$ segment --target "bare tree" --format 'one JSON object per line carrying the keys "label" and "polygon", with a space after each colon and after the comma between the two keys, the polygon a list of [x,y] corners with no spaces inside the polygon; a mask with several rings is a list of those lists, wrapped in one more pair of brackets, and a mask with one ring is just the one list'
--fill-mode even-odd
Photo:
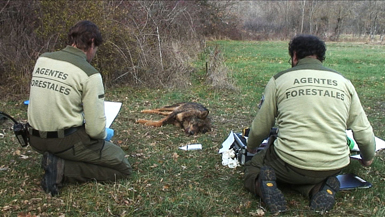
{"label": "bare tree", "polygon": [[304,1],[301,1],[302,10],[301,21],[301,26],[300,31],[301,35],[303,33],[303,29],[304,25],[305,14],[306,0],[302,0]]}
{"label": "bare tree", "polygon": [[383,35],[385,32],[384,27],[385,25],[384,12],[385,1],[375,1],[371,0],[359,1],[334,1],[312,0],[290,1],[292,0],[270,1],[257,0],[251,2],[239,3],[245,5],[241,11],[246,29],[256,32],[260,35],[264,35],[269,38],[274,35],[280,37],[288,37],[300,33],[304,33],[315,34],[331,40],[339,40],[341,34],[350,34],[354,36],[361,37],[361,35],[368,35],[372,39],[376,35]]}

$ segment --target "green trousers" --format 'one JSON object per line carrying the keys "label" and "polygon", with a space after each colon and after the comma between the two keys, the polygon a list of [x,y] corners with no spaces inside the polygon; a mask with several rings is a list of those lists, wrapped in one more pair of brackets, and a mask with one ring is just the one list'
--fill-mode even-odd
{"label": "green trousers", "polygon": [[72,134],[61,138],[42,138],[31,135],[30,138],[30,145],[39,153],[49,152],[60,158],[64,159],[65,163],[64,170],[64,182],[73,183],[80,183],[95,180],[100,182],[109,181],[113,181],[124,178],[128,178],[132,172],[132,167],[125,156],[125,152],[118,146],[108,141],[91,139],[86,133],[84,127],[82,127]]}
{"label": "green trousers", "polygon": [[291,188],[299,192],[306,197],[310,197],[310,192],[314,186],[321,183],[329,177],[337,175],[342,169],[326,171],[313,171],[300,169],[292,166],[280,159],[278,155],[276,154],[273,142],[275,138],[270,138],[269,141],[271,141],[267,148],[266,148],[254,155],[252,159],[246,163],[244,168],[245,172],[244,177],[244,185],[246,189],[255,194],[257,194],[256,189],[256,181],[258,177],[261,167],[265,165],[271,167],[275,172],[278,182],[289,184]]}

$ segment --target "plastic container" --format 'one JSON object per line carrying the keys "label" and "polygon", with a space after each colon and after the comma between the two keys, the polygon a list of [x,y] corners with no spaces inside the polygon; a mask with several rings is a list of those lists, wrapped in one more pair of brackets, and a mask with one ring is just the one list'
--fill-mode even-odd
{"label": "plastic container", "polygon": [[184,146],[180,147],[179,148],[179,149],[187,151],[194,150],[201,150],[202,148],[202,144],[191,144],[187,145]]}

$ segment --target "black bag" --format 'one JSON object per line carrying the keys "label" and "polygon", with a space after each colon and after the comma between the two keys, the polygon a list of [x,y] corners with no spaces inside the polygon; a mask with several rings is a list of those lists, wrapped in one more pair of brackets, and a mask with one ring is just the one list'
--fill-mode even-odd
{"label": "black bag", "polygon": [[0,111],[0,115],[4,115],[3,116],[8,118],[14,122],[13,130],[16,137],[21,146],[24,147],[28,146],[29,142],[29,132],[27,126],[27,124],[25,124],[18,122],[13,118],[9,115],[5,113]]}
{"label": "black bag", "polygon": [[[234,150],[236,157],[241,165],[244,165],[247,161],[251,160],[255,153],[253,154],[247,151],[247,144],[246,140],[248,136],[249,130],[249,128],[244,128],[246,129],[243,129],[242,133],[234,133],[234,143],[229,147]],[[277,128],[271,128],[269,137],[273,136],[277,136],[278,130]],[[266,148],[267,144],[267,142],[262,144],[258,147],[257,152],[257,153],[262,150]]]}

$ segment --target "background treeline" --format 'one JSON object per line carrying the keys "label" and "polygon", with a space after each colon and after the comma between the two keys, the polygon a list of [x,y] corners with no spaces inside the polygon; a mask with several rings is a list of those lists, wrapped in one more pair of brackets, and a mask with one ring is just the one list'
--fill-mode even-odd
{"label": "background treeline", "polygon": [[[318,35],[326,40],[338,41],[339,40],[359,40],[382,41],[385,30],[385,1],[363,0],[348,0],[340,1],[318,0],[295,0],[266,1],[256,0],[254,1],[248,1],[240,2],[238,9],[241,13],[245,29],[258,33],[258,37],[263,39],[270,38],[275,38],[286,39],[294,34],[307,33]],[[346,36],[347,34],[350,38],[341,38]]]}
{"label": "background treeline", "polygon": [[[97,1],[37,0],[18,1],[10,0],[0,0],[0,91],[11,90],[15,93],[24,93],[28,92],[31,73],[37,57],[44,52],[61,49],[66,45],[68,29],[77,21],[85,19],[95,22],[101,29],[105,42],[100,48],[92,64],[102,73],[106,87],[113,85],[132,85],[173,88],[190,85],[193,72],[192,63],[205,48],[205,40],[210,39],[227,38],[235,40],[286,40],[296,34],[303,33],[315,34],[327,40],[353,40],[382,41],[385,30],[385,1],[326,1],[322,0],[282,1],[219,1],[197,0],[190,1],[176,0],[159,1],[155,0],[138,1],[110,0]],[[214,61],[224,61],[220,57],[220,49],[207,52],[200,58],[208,58],[209,73],[207,81],[223,84],[219,79],[226,79],[226,67]],[[215,70],[209,66],[219,66]]]}

